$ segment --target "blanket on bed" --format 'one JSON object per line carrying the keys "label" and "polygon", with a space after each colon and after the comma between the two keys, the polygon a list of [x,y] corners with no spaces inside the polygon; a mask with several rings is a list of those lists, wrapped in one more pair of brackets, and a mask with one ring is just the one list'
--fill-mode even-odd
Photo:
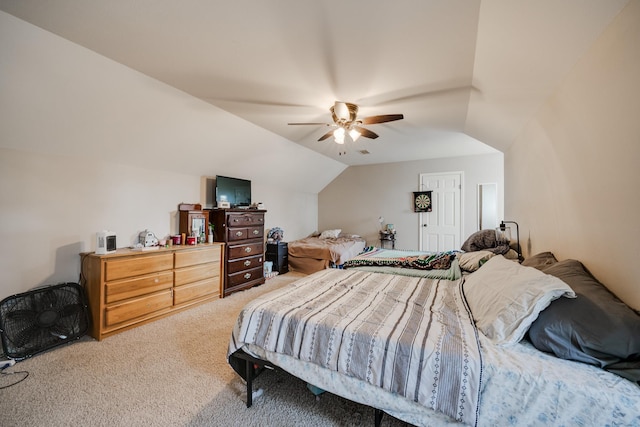
{"label": "blanket on bed", "polygon": [[288,255],[292,257],[308,258],[326,260],[330,261],[337,265],[341,264],[364,249],[365,245],[364,239],[341,236],[334,238],[321,239],[317,237],[309,237],[293,241],[288,243]]}
{"label": "blanket on bed", "polygon": [[462,280],[452,281],[373,273],[355,270],[329,269],[306,277],[284,288],[254,300],[243,309],[234,328],[229,348],[229,356],[246,344],[253,344],[266,350],[291,356],[366,382],[446,414],[469,425],[476,425],[482,365],[476,329],[461,289]]}
{"label": "blanket on bed", "polygon": [[344,263],[344,268],[366,266],[380,266],[406,268],[424,270],[431,270],[435,269],[444,270],[449,269],[456,256],[456,251],[438,252],[408,251],[404,250],[391,250],[370,246],[364,249],[361,253]]}

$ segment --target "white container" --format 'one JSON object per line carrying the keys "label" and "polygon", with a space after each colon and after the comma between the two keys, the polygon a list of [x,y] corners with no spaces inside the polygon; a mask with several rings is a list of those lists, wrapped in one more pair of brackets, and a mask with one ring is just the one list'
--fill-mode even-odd
{"label": "white container", "polygon": [[273,263],[274,262],[269,261],[265,261],[264,264],[264,274],[265,276],[272,273]]}

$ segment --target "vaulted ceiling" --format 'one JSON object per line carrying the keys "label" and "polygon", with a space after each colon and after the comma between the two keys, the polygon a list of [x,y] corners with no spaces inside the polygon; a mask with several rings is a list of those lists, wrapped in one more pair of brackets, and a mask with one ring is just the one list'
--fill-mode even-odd
{"label": "vaulted ceiling", "polygon": [[[352,0],[240,0],[236,1],[168,0],[0,0],[0,10],[4,11],[177,88],[285,138],[350,165],[488,153],[506,149],[529,120],[628,0],[595,1],[591,0],[400,0],[390,1]],[[330,108],[336,100],[359,104],[359,117],[383,114],[403,113],[404,120],[366,126],[380,136],[375,140],[363,138],[340,147],[330,138],[322,142],[316,141],[330,129],[325,126],[289,126],[290,122],[331,122]]]}

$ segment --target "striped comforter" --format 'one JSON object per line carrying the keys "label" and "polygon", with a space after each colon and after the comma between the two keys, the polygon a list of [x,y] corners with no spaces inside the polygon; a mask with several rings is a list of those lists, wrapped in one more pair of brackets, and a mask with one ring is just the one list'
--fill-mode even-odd
{"label": "striped comforter", "polygon": [[234,328],[229,348],[230,355],[245,344],[253,344],[269,351],[285,354],[361,380],[443,413],[468,425],[476,425],[482,365],[476,329],[461,290],[461,281],[440,280],[348,270],[329,269],[310,275],[284,288],[254,300],[243,309]]}

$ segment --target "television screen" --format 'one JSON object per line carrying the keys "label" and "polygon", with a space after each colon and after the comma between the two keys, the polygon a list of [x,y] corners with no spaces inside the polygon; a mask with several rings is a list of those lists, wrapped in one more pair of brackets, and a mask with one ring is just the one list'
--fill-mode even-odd
{"label": "television screen", "polygon": [[251,181],[249,180],[222,176],[216,176],[215,194],[216,206],[220,206],[220,202],[229,202],[232,208],[239,207],[247,207],[251,205]]}

